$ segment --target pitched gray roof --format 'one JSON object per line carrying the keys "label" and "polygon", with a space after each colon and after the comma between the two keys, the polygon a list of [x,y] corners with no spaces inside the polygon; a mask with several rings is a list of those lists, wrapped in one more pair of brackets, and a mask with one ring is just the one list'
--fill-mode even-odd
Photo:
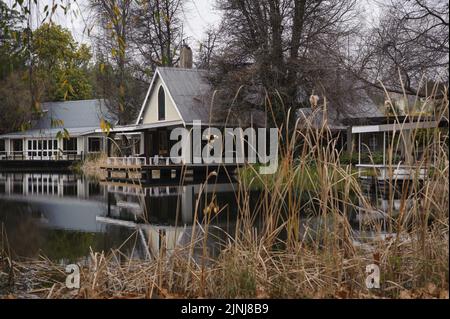
{"label": "pitched gray roof", "polygon": [[358,99],[354,101],[349,101],[345,109],[339,113],[330,103],[327,108],[327,113],[325,117],[322,109],[318,108],[315,111],[310,108],[300,108],[297,113],[301,122],[306,120],[311,122],[312,125],[316,127],[322,127],[325,119],[327,120],[328,127],[332,130],[343,130],[347,128],[347,124],[351,124],[353,120],[365,118],[365,119],[385,117],[376,104],[368,95],[364,90],[360,90]]}
{"label": "pitched gray roof", "polygon": [[38,120],[32,129],[39,129],[66,128],[99,127],[101,119],[104,119],[110,122],[115,122],[108,111],[104,100],[83,100],[81,101],[51,102],[42,104],[43,117]]}
{"label": "pitched gray roof", "polygon": [[204,122],[209,122],[211,112],[209,105],[211,104],[210,95],[210,86],[206,78],[207,74],[207,71],[195,69],[169,68],[158,68],[162,78],[168,89],[183,119],[187,124],[197,120]]}
{"label": "pitched gray roof", "polygon": [[[2,135],[0,135],[0,138],[54,138],[58,133],[63,131],[63,128],[53,128],[49,129],[33,129],[21,132],[17,132],[9,133]],[[96,129],[99,129],[99,126],[95,127],[90,127],[70,128],[66,128],[66,129],[71,137],[76,137],[95,133]]]}
{"label": "pitched gray roof", "polygon": [[4,138],[24,137],[28,138],[37,137],[50,137],[54,136],[63,129],[67,130],[71,136],[78,136],[92,133],[100,127],[101,118],[109,122],[115,124],[115,119],[108,111],[104,100],[83,100],[81,101],[51,102],[43,103],[41,107],[42,115],[37,121],[33,123],[31,129],[26,131],[6,134],[0,136]]}
{"label": "pitched gray roof", "polygon": [[185,123],[191,123],[194,121],[200,121],[205,124],[226,124],[230,126],[246,126],[248,125],[265,126],[265,116],[264,112],[257,111],[241,110],[236,115],[236,111],[220,108],[219,103],[213,101],[214,92],[208,79],[208,71],[196,69],[170,68],[157,68],[172,97]]}

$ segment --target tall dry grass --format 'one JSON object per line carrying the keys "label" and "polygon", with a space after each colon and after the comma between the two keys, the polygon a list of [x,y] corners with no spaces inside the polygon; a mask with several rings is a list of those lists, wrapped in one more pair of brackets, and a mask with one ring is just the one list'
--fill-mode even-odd
{"label": "tall dry grass", "polygon": [[[201,219],[200,205],[196,205],[192,232],[196,235],[200,229],[202,236],[193,235],[190,245],[179,247],[169,253],[163,247],[154,258],[147,260],[128,259],[118,251],[106,253],[91,253],[90,262],[82,267],[80,291],[68,291],[64,285],[63,268],[45,259],[26,263],[11,260],[4,248],[0,266],[0,282],[8,280],[13,298],[27,276],[33,276],[34,283],[27,293],[49,298],[167,298],[202,297],[225,298],[448,298],[449,242],[448,204],[449,198],[448,165],[448,129],[428,129],[420,150],[422,158],[414,162],[414,172],[426,167],[429,172],[426,180],[420,181],[417,173],[400,192],[400,210],[394,215],[394,187],[396,182],[391,169],[391,177],[388,181],[388,198],[390,206],[383,219],[375,218],[379,213],[361,187],[355,167],[341,164],[342,152],[335,147],[337,142],[326,125],[316,129],[311,121],[290,129],[287,124],[279,129],[282,142],[278,172],[272,176],[261,176],[255,167],[248,166],[237,173],[242,179],[237,185],[235,196],[239,205],[236,212],[237,220],[234,232],[224,244],[218,258],[212,258],[206,246],[213,216],[207,214]],[[424,131],[419,129],[408,132],[400,128],[391,139],[387,164],[393,167],[394,151],[406,145],[411,153],[418,153],[417,134]],[[378,264],[381,275],[381,289],[368,290],[366,286],[366,265]],[[438,100],[430,96],[429,102],[439,103],[438,111],[433,115],[436,120],[448,123],[448,106],[447,91],[443,99]],[[360,223],[358,233],[348,218],[359,208],[365,212],[368,221]],[[252,206],[251,191],[254,183],[262,184],[257,204]],[[357,236],[365,231],[373,233],[371,239],[363,240]],[[213,202],[214,196],[200,196],[197,201]],[[214,173],[204,183],[214,183]],[[201,258],[194,258],[200,246]]]}

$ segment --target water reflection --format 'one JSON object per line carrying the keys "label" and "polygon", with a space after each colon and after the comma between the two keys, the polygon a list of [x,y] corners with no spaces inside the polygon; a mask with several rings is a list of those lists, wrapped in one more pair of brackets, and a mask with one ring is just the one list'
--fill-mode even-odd
{"label": "water reflection", "polygon": [[[238,208],[236,196],[236,185],[225,181],[207,185],[197,184],[188,185],[162,184],[144,188],[138,185],[114,183],[100,183],[75,174],[44,174],[0,173],[0,222],[7,232],[0,240],[7,241],[16,256],[35,258],[42,254],[54,260],[77,261],[89,255],[90,251],[107,251],[120,248],[124,255],[139,258],[151,258],[163,252],[170,254],[176,249],[193,245],[193,258],[197,259],[205,253],[204,248],[205,242],[208,256],[213,258],[217,256],[222,246],[235,233]],[[404,202],[397,198],[389,199],[384,196],[379,196],[378,190],[368,189],[368,200],[374,204],[369,207],[362,202],[348,214],[349,220],[354,228],[355,242],[361,241],[381,235],[387,235],[385,222],[387,217],[397,214]],[[300,229],[301,237],[308,231],[320,229],[325,222],[319,217],[313,215],[302,219]],[[250,193],[249,207],[255,207],[259,199],[259,193]],[[310,211],[315,211],[314,207],[305,207],[301,214],[306,215]],[[257,218],[254,227],[260,229],[263,222]],[[377,233],[373,232],[374,227],[364,227],[378,222]],[[204,220],[209,220],[205,228]],[[207,233],[207,241],[202,240]],[[194,219],[201,222],[194,224]]]}
{"label": "water reflection", "polygon": [[[204,227],[198,226],[193,236],[193,222],[195,210],[199,212],[197,217],[199,221],[208,216],[213,216],[208,232],[207,248],[210,256],[217,256],[221,244],[234,230],[236,203],[234,185],[229,183],[219,183],[202,188],[199,184],[182,186],[176,185],[161,185],[145,188],[135,185],[105,184],[90,180],[80,175],[68,174],[44,174],[0,173],[0,221],[7,233],[1,240],[6,241],[17,256],[34,258],[41,254],[55,260],[75,260],[88,256],[91,248],[95,251],[107,251],[120,247],[125,255],[143,258],[158,255],[162,247],[169,253],[175,248],[197,243],[204,234]],[[199,196],[201,199],[196,206],[196,200]]]}

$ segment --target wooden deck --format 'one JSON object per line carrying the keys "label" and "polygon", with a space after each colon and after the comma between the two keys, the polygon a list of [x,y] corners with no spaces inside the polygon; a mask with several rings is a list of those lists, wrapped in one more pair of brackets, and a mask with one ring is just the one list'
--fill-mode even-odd
{"label": "wooden deck", "polygon": [[[100,168],[107,171],[108,176],[107,180],[109,181],[128,182],[129,180],[149,182],[153,180],[178,179],[182,176],[200,176],[205,177],[207,173],[215,172],[219,174],[222,172],[233,175],[236,169],[242,165],[234,163],[230,164],[187,164],[183,163],[177,164],[170,158],[152,158],[148,159],[141,157],[128,157],[126,158],[108,158],[106,165]],[[159,178],[153,178],[153,172],[159,172]],[[122,177],[112,176],[119,174],[126,176]]]}
{"label": "wooden deck", "polygon": [[[423,180],[427,178],[429,167],[418,166],[396,165],[386,165],[364,164],[360,164],[355,166],[359,169],[359,177],[363,179],[366,178],[370,178],[374,177],[380,181],[391,180],[415,180],[413,179]],[[374,174],[366,176],[365,172],[370,172]]]}

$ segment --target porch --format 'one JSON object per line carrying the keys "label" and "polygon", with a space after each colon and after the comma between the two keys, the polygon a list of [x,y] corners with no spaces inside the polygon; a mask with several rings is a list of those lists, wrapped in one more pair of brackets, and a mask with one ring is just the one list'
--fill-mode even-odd
{"label": "porch", "polygon": [[418,130],[435,129],[439,127],[439,123],[433,120],[407,119],[405,118],[403,122],[396,121],[392,123],[373,125],[356,125],[352,127],[352,135],[356,136],[358,157],[358,164],[356,165],[360,179],[381,182],[391,181],[395,183],[416,180],[422,181],[427,178],[429,169],[433,167],[435,158],[435,151],[433,147],[419,146],[414,144],[411,131]]}

